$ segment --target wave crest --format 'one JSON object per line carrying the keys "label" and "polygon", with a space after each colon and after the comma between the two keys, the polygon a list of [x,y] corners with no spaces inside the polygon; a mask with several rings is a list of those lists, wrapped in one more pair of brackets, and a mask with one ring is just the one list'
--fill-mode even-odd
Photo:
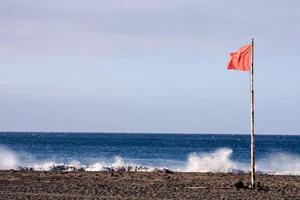
{"label": "wave crest", "polygon": [[274,153],[263,159],[260,159],[257,163],[257,168],[262,171],[269,174],[288,175],[300,175],[300,156],[298,155],[291,154],[285,153]]}
{"label": "wave crest", "polygon": [[3,146],[0,146],[0,169],[7,170],[12,169],[16,169],[18,165],[18,156],[14,152],[7,148]]}
{"label": "wave crest", "polygon": [[114,157],[114,158],[112,163],[98,162],[94,163],[90,165],[84,165],[77,161],[76,160],[68,163],[67,164],[63,163],[58,163],[50,161],[48,161],[37,163],[32,164],[34,165],[30,165],[27,167],[19,167],[19,169],[34,171],[114,171],[119,172],[140,171],[153,171],[154,169],[146,167],[144,167],[134,164],[126,164],[122,157],[118,156]]}
{"label": "wave crest", "polygon": [[[12,169],[21,170],[44,171],[107,171],[126,172],[141,171],[145,172],[158,171],[165,171],[166,168],[154,164],[150,167],[140,165],[135,162],[131,163],[119,156],[114,157],[111,162],[99,161],[87,164],[83,164],[79,161],[76,160],[68,163],[61,163],[54,160],[37,161],[33,159],[28,162],[27,157],[22,154],[19,155],[10,149],[0,145],[0,170],[8,170]],[[231,157],[234,150],[227,148],[221,148],[212,152],[200,153],[193,153],[189,155],[187,160],[184,165],[172,165],[171,170],[186,172],[221,172],[225,173],[232,172],[249,172],[249,163],[247,162],[242,163],[233,161]],[[300,155],[285,153],[274,153],[257,160],[257,171],[263,173],[281,175],[300,175]],[[183,166],[182,168],[175,168],[179,166]]]}
{"label": "wave crest", "polygon": [[231,160],[232,150],[233,149],[226,148],[222,148],[210,153],[204,153],[198,154],[194,153],[190,155],[189,155],[185,170],[183,171],[190,172],[222,172],[226,173],[231,172],[236,168],[236,163]]}

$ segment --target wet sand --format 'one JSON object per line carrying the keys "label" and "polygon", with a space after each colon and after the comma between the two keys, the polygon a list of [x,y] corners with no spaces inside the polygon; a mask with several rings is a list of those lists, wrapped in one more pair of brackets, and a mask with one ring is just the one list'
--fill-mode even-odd
{"label": "wet sand", "polygon": [[265,185],[265,189],[260,191],[255,189],[243,189],[237,190],[234,186],[237,180],[241,180],[245,182],[249,182],[249,174],[233,174],[211,173],[181,173],[133,172],[119,173],[97,172],[58,172],[0,171],[0,199],[10,200],[11,199],[95,199],[104,199],[141,200],[164,199],[229,199],[300,199],[300,176],[286,176],[264,175],[258,175],[257,179]]}

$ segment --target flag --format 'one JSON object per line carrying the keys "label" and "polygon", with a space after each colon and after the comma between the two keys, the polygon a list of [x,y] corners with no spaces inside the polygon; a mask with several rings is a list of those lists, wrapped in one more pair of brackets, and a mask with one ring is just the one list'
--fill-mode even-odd
{"label": "flag", "polygon": [[246,45],[240,48],[238,51],[230,53],[230,60],[227,65],[227,69],[243,71],[250,71],[251,67],[252,46],[251,44],[250,45]]}

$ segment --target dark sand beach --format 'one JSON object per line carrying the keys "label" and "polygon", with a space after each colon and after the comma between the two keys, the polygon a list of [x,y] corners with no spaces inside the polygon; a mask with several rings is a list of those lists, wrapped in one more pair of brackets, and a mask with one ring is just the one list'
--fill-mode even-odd
{"label": "dark sand beach", "polygon": [[300,199],[300,176],[286,176],[264,175],[258,175],[257,179],[265,185],[263,190],[242,189],[238,190],[234,187],[235,181],[241,180],[247,183],[249,174],[233,174],[211,173],[183,173],[133,172],[119,173],[97,172],[53,172],[9,171],[0,171],[0,198],[5,200],[16,199],[125,199],[131,200],[172,199],[265,199]]}

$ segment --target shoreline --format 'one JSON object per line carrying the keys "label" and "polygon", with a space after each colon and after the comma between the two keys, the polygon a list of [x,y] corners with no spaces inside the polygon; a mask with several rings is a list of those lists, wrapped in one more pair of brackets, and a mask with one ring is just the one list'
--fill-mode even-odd
{"label": "shoreline", "polygon": [[67,199],[130,199],[132,200],[143,199],[224,199],[295,199],[300,198],[300,176],[294,175],[277,175],[257,174],[257,181],[261,182],[264,186],[264,190],[252,189],[236,189],[235,184],[237,181],[250,182],[250,175],[246,173],[212,173],[178,172],[97,172],[75,171],[68,172],[34,171],[19,171],[13,170],[3,171],[0,171],[0,199]]}

